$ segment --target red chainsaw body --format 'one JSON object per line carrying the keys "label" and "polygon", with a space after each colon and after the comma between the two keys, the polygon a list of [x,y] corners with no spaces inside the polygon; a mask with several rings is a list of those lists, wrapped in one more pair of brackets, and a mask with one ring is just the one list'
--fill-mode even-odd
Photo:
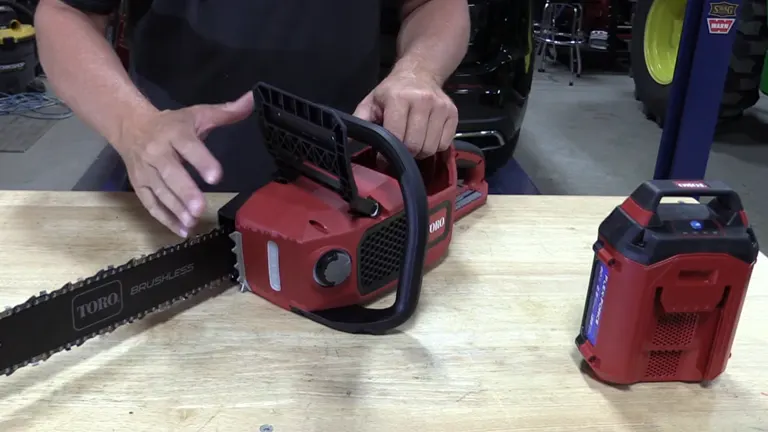
{"label": "red chainsaw body", "polygon": [[[374,198],[379,204],[379,214],[375,217],[358,216],[349,211],[349,204],[333,191],[306,177],[300,177],[288,184],[273,182],[258,190],[242,205],[236,215],[235,227],[242,237],[242,250],[246,281],[251,291],[287,310],[315,311],[369,302],[392,291],[397,286],[397,274],[390,273],[401,257],[397,252],[405,248],[394,234],[379,233],[376,249],[367,248],[362,252],[367,263],[361,263],[361,249],[367,235],[375,236],[379,227],[390,226],[403,212],[403,198],[398,181],[387,174],[385,163],[378,159],[374,151],[366,149],[352,156],[352,172],[360,196]],[[425,261],[425,269],[434,267],[448,252],[454,220],[486,203],[488,187],[484,179],[484,163],[481,156],[462,154],[462,158],[474,158],[476,165],[459,186],[457,160],[460,153],[452,148],[418,163],[427,188],[430,226]],[[350,255],[352,272],[344,282],[332,287],[321,286],[315,279],[314,267],[319,258],[330,250],[344,250]],[[480,197],[456,212],[457,196],[468,187],[478,192]],[[376,274],[384,280],[374,281]],[[379,263],[379,270],[371,262]],[[363,284],[369,289],[360,289]]]}

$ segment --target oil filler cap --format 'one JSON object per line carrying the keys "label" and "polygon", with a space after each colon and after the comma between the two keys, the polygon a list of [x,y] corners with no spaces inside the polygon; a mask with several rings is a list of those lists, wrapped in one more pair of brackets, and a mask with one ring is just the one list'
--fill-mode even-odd
{"label": "oil filler cap", "polygon": [[320,257],[317,262],[314,269],[314,277],[316,282],[323,287],[332,287],[340,285],[350,276],[352,268],[350,255],[346,252],[342,250],[335,249],[327,252]]}

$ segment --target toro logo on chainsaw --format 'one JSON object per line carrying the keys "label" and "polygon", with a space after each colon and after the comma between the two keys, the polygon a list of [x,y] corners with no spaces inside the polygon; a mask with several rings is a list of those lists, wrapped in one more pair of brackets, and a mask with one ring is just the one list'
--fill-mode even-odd
{"label": "toro logo on chainsaw", "polygon": [[738,5],[727,2],[714,2],[710,4],[710,9],[707,20],[708,28],[710,34],[728,34],[734,25],[737,14]]}
{"label": "toro logo on chainsaw", "polygon": [[431,235],[437,232],[442,229],[445,225],[445,216],[441,216],[440,218],[430,223],[429,227],[429,231]]}
{"label": "toro logo on chainsaw", "polygon": [[121,281],[112,281],[77,295],[72,300],[72,309],[73,325],[74,329],[78,331],[83,330],[102,321],[113,317],[121,313],[123,308],[123,291]]}
{"label": "toro logo on chainsaw", "polygon": [[443,202],[432,209],[429,219],[428,234],[428,246],[431,246],[444,239],[448,232],[447,229],[447,224],[450,222],[448,209],[449,209],[450,202]]}

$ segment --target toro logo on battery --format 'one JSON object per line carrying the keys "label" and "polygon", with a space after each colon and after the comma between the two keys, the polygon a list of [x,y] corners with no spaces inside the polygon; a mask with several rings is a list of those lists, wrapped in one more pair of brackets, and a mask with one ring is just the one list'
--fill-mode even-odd
{"label": "toro logo on battery", "polygon": [[734,25],[737,12],[738,5],[727,2],[711,2],[707,22],[710,34],[728,34]]}
{"label": "toro logo on battery", "polygon": [[708,187],[707,183],[702,182],[688,181],[689,182],[683,181],[676,181],[675,184],[678,188],[691,189],[707,189]]}

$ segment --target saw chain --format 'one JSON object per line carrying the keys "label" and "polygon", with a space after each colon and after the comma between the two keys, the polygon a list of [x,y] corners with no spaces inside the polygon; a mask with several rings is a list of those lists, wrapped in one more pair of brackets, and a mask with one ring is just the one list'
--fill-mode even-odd
{"label": "saw chain", "polygon": [[173,304],[191,297],[208,288],[212,288],[224,282],[235,284],[238,277],[235,236],[225,228],[217,228],[209,232],[189,239],[181,243],[163,248],[152,254],[133,259],[122,265],[101,270],[93,276],[70,283],[52,292],[42,292],[23,303],[0,312],[0,373],[8,375],[25,366],[46,360],[55,353],[81,345],[91,338],[108,333],[123,325],[140,319],[153,312],[165,309]]}

